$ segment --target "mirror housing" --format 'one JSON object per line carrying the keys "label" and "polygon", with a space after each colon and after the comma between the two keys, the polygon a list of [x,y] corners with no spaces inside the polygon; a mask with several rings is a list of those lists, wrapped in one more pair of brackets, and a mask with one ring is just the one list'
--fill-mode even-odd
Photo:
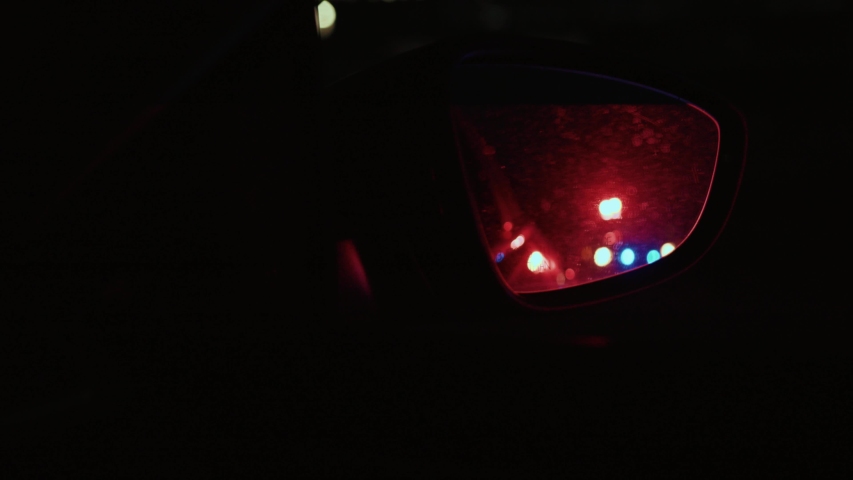
{"label": "mirror housing", "polygon": [[[362,257],[377,303],[394,313],[422,304],[436,315],[450,304],[455,312],[475,312],[484,303],[505,305],[507,315],[558,310],[599,302],[650,287],[678,274],[700,259],[722,231],[737,195],[745,162],[746,128],[742,115],[724,99],[679,77],[615,54],[560,41],[503,37],[483,37],[449,40],[408,53],[337,83],[327,89],[323,111],[329,141],[323,145],[329,167],[335,238],[354,241]],[[473,185],[471,163],[466,166],[464,149],[459,133],[459,109],[453,105],[500,106],[546,105],[556,108],[605,106],[667,105],[690,110],[717,126],[717,151],[710,154],[713,176],[699,193],[705,200],[683,237],[673,240],[678,247],[662,261],[566,288],[513,288],[497,268],[497,253],[491,249]],[[586,206],[602,216],[613,196],[604,193]],[[626,235],[615,228],[596,236],[605,244],[611,232],[615,238]],[[479,70],[460,81],[459,68]],[[566,89],[567,73],[576,80]],[[650,254],[639,249],[634,256]]]}

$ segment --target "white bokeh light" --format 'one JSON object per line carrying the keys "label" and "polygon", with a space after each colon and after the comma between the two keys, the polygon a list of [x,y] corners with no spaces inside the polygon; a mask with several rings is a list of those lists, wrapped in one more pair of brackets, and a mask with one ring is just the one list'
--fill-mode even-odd
{"label": "white bokeh light", "polygon": [[596,250],[593,256],[594,262],[597,266],[602,267],[606,266],[611,263],[613,256],[611,250],[605,247],[601,247]]}
{"label": "white bokeh light", "polygon": [[599,206],[599,211],[601,215],[602,219],[606,220],[617,219],[621,218],[622,207],[622,203],[620,199],[615,197],[602,201]]}
{"label": "white bokeh light", "polygon": [[317,20],[317,24],[321,38],[328,38],[331,34],[333,32],[336,20],[336,11],[333,5],[326,0],[323,0],[316,8]]}

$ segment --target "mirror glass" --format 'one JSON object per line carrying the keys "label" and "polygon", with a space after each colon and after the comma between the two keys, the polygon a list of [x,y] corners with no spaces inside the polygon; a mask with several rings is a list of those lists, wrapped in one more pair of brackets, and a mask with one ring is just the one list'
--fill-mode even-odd
{"label": "mirror glass", "polygon": [[612,277],[663,260],[686,240],[702,214],[714,176],[719,146],[719,124],[708,114],[689,102],[646,87],[606,77],[571,71],[526,67],[473,65],[456,68],[451,114],[460,158],[487,252],[501,278],[515,293],[532,293],[567,288]]}

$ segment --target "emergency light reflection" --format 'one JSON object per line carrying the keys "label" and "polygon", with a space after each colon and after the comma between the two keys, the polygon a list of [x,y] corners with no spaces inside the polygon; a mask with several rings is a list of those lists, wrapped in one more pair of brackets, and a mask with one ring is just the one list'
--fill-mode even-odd
{"label": "emergency light reflection", "polygon": [[[715,120],[696,106],[666,98],[658,104],[461,104],[451,107],[462,163],[467,173],[468,186],[487,249],[500,277],[515,293],[533,293],[568,288],[620,275],[659,261],[674,251],[692,232],[704,208],[716,164],[719,145],[719,129]],[[697,177],[696,171],[709,173]]]}
{"label": "emergency light reflection", "polygon": [[628,266],[633,264],[635,260],[635,253],[630,248],[622,251],[620,255],[620,262],[624,265]]}
{"label": "emergency light reflection", "polygon": [[525,240],[524,236],[520,235],[517,238],[512,241],[510,245],[513,250],[515,250],[519,248],[524,244]]}
{"label": "emergency light reflection", "polygon": [[532,272],[540,272],[544,270],[548,269],[548,261],[544,257],[541,252],[535,251],[531,253],[528,259],[527,265],[528,269]]}
{"label": "emergency light reflection", "polygon": [[597,266],[602,267],[606,266],[611,263],[612,259],[612,253],[609,249],[605,247],[601,247],[596,250],[594,256],[594,261]]}
{"label": "emergency light reflection", "polygon": [[617,219],[621,218],[622,208],[622,203],[620,199],[615,197],[602,201],[599,206],[599,210],[602,219],[607,220]]}
{"label": "emergency light reflection", "polygon": [[656,250],[652,250],[647,253],[646,260],[648,264],[650,264],[660,259],[661,257],[660,253]]}

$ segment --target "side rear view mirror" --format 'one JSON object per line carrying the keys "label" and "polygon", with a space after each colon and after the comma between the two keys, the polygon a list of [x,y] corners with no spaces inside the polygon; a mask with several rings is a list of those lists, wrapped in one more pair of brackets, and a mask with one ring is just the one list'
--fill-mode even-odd
{"label": "side rear view mirror", "polygon": [[358,284],[395,285],[395,289],[424,288],[457,304],[505,298],[524,309],[561,309],[615,297],[658,283],[688,268],[709,249],[724,226],[739,187],[746,153],[746,127],[738,111],[713,93],[628,59],[576,45],[547,40],[490,38],[449,41],[421,49],[333,85],[327,92],[328,148],[340,239],[351,239],[363,253],[367,279]]}

